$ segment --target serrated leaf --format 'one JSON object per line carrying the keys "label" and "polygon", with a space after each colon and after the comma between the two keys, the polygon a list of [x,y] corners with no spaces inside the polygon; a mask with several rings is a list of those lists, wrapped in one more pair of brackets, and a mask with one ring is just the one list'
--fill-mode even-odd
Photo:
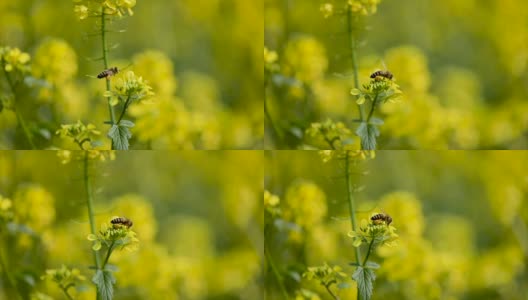
{"label": "serrated leaf", "polygon": [[116,281],[113,275],[110,271],[104,270],[97,270],[95,275],[93,276],[92,281],[97,287],[97,292],[101,300],[113,300],[113,291],[114,293],[113,286]]}
{"label": "serrated leaf", "polygon": [[113,145],[116,150],[128,150],[129,146],[129,141],[128,141],[131,137],[132,135],[130,131],[127,126],[113,124],[112,126],[108,132],[108,137],[111,138],[112,142]]}
{"label": "serrated leaf", "polygon": [[130,128],[135,126],[135,125],[132,121],[126,120],[121,120],[119,123],[119,125],[124,126]]}
{"label": "serrated leaf", "polygon": [[356,134],[360,137],[361,141],[362,149],[365,150],[375,150],[376,148],[377,143],[376,138],[380,133],[378,129],[375,125],[366,123],[367,122],[362,122],[358,127],[356,130]]}
{"label": "serrated leaf", "polygon": [[370,300],[372,296],[373,290],[373,283],[376,277],[374,271],[371,269],[367,269],[362,267],[358,267],[352,276],[352,277],[357,283],[359,294],[359,300]]}

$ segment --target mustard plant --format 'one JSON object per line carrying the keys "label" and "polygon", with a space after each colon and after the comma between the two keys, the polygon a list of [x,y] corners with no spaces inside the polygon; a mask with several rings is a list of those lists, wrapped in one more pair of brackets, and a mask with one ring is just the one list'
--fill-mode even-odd
{"label": "mustard plant", "polygon": [[[358,51],[360,38],[363,28],[364,19],[377,12],[377,7],[381,0],[350,0],[346,1],[337,0],[324,3],[319,7],[325,18],[346,16],[346,30],[348,42],[348,55],[352,65],[353,87],[350,94],[355,97],[358,113],[358,118],[353,121],[360,123],[354,132],[360,139],[360,149],[365,150],[375,150],[377,147],[377,139],[380,134],[379,127],[384,124],[382,119],[373,117],[376,110],[380,105],[388,101],[394,101],[403,95],[398,86],[394,81],[392,73],[385,71],[377,71],[372,73],[370,82],[366,84],[360,89],[360,83],[358,72],[359,67],[358,58]],[[339,143],[340,148],[336,148],[335,142],[339,141],[340,137],[335,135],[330,140],[327,136],[327,130],[313,130],[321,127],[321,123],[314,123],[306,132],[308,137],[322,137],[327,143],[326,147],[343,150],[351,149],[350,143]],[[323,146],[318,145],[319,148]]]}
{"label": "mustard plant", "polygon": [[[344,176],[346,183],[346,191],[351,229],[348,236],[352,238],[352,244],[354,248],[355,262],[349,264],[356,268],[351,278],[357,282],[357,299],[364,300],[369,300],[373,293],[373,284],[376,278],[375,271],[380,266],[369,259],[370,255],[379,247],[384,245],[393,246],[398,236],[395,232],[396,228],[390,225],[390,221],[384,220],[362,220],[360,225],[357,224],[356,215],[357,215],[356,202],[354,194],[357,189],[354,186],[352,180],[353,167],[364,161],[375,157],[374,151],[359,150],[337,151],[321,151],[320,154],[324,162],[332,160],[337,160],[341,162],[344,169]],[[361,246],[367,246],[367,250],[363,259],[362,257]],[[378,214],[374,212],[373,216]],[[327,289],[330,294],[333,293]],[[363,171],[362,174],[367,174]]]}
{"label": "mustard plant", "polygon": [[86,278],[81,273],[79,269],[75,268],[69,269],[63,264],[60,269],[50,269],[46,270],[46,274],[40,277],[43,280],[50,280],[58,285],[58,286],[63,292],[67,299],[72,300],[75,298],[70,294],[69,289],[79,287]]}
{"label": "mustard plant", "polygon": [[[108,107],[109,116],[110,120],[106,122],[111,127],[106,134],[111,141],[111,148],[118,150],[128,150],[129,146],[129,140],[132,136],[130,129],[135,126],[132,121],[124,119],[126,113],[131,105],[142,101],[153,95],[152,88],[139,76],[130,71],[123,76],[117,79],[113,86],[111,81],[115,71],[111,71],[111,74],[102,77],[105,81],[105,89],[103,96],[106,100]],[[133,9],[136,4],[136,0],[108,0],[104,1],[92,0],[72,0],[75,4],[74,8],[74,12],[79,20],[84,20],[90,17],[100,20],[96,22],[97,28],[97,32],[93,35],[101,37],[102,55],[103,69],[100,71],[107,71],[111,66],[109,63],[109,50],[107,38],[107,34],[114,31],[109,31],[109,25],[116,19],[120,19],[126,16],[131,16],[134,14]],[[117,116],[115,110],[119,106],[121,111]]]}
{"label": "mustard plant", "polygon": [[32,134],[20,109],[20,99],[17,99],[19,89],[26,78],[30,78],[29,74],[31,70],[29,63],[30,61],[30,55],[17,48],[5,47],[0,47],[0,66],[5,76],[6,81],[11,93],[10,95],[0,95],[0,112],[5,109],[11,110],[15,113],[18,123],[22,130],[27,142],[32,149],[36,149]]}

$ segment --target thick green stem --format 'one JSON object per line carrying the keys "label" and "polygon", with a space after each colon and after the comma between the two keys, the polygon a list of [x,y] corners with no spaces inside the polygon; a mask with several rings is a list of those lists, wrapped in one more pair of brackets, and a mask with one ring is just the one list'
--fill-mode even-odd
{"label": "thick green stem", "polygon": [[[108,68],[108,63],[106,37],[106,17],[105,13],[104,8],[102,8],[101,13],[101,27],[102,47],[103,55],[104,69],[107,70]],[[115,114],[114,109],[111,103],[111,97],[107,97],[108,107],[112,125],[116,124],[115,121]],[[106,83],[106,92],[110,92],[111,88],[109,76],[105,77]],[[114,146],[112,141],[112,149],[114,149]]]}
{"label": "thick green stem", "polygon": [[[350,155],[349,151],[346,151],[346,159],[345,174],[347,186],[347,198],[349,206],[349,211],[351,222],[352,231],[356,231],[357,226],[356,219],[355,214],[356,216],[356,211],[352,188],[352,184],[350,176],[351,172],[350,167],[351,162],[350,161]],[[361,255],[359,247],[354,247],[355,249],[356,262],[359,264],[361,260]]]}
{"label": "thick green stem", "polygon": [[[349,49],[352,62],[353,71],[354,75],[354,87],[359,89],[358,67],[356,49],[357,49],[356,42],[356,37],[354,36],[352,20],[353,20],[353,13],[350,5],[347,5],[347,29],[349,41]],[[363,105],[357,105],[359,113],[360,121],[364,121],[364,116]]]}
{"label": "thick green stem", "polygon": [[[346,151],[346,161],[345,170],[347,189],[347,195],[349,206],[349,214],[350,214],[352,230],[356,231],[357,226],[356,219],[355,214],[356,216],[356,211],[352,188],[352,184],[350,176],[351,172],[350,167],[351,162],[350,161],[350,155],[349,151]],[[355,256],[357,264],[359,265],[361,260],[361,255],[359,247],[355,247]],[[357,299],[360,299],[359,294],[359,289],[357,289]]]}
{"label": "thick green stem", "polygon": [[11,79],[8,72],[5,69],[5,64],[3,60],[2,61],[2,68],[3,70],[9,86],[13,95],[13,99],[14,105],[13,109],[16,115],[16,116],[18,123],[21,127],[28,142],[31,147],[32,151],[33,150],[37,149],[32,139],[32,136],[25,122],[23,117],[16,107],[17,105],[15,86]]}
{"label": "thick green stem", "polygon": [[278,269],[275,264],[271,254],[267,248],[268,247],[264,247],[265,256],[268,263],[272,269],[273,272],[276,278],[276,280],[279,286],[281,291],[283,294],[284,299],[289,299],[289,296],[283,282],[282,277]]}
{"label": "thick green stem", "polygon": [[[89,174],[89,162],[88,151],[85,151],[84,164],[83,166],[84,170],[84,181],[86,193],[89,220],[90,224],[90,228],[91,234],[96,234],[96,227],[94,218],[93,199],[91,182]],[[92,249],[93,250],[94,260],[97,269],[101,269],[101,265],[100,261],[99,252]]]}

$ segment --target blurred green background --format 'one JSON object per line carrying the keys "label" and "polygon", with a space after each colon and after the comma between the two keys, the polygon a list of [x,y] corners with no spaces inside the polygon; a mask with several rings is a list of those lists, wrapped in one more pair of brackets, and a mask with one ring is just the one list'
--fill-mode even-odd
{"label": "blurred green background", "polygon": [[[353,166],[351,179],[358,213],[357,220],[367,219],[376,211],[390,214],[399,235],[398,245],[389,249],[378,249],[372,259],[381,265],[374,286],[374,299],[525,299],[528,292],[528,172],[525,167],[528,162],[528,154],[523,151],[377,151],[375,159],[361,162]],[[307,267],[320,266],[326,263],[341,266],[349,276],[355,269],[347,264],[355,261],[352,239],[346,235],[351,230],[343,161],[333,160],[324,164],[316,151],[266,151],[265,189],[280,198],[280,215],[266,214],[266,246],[274,261],[290,296],[296,299],[332,299],[322,286],[301,276]],[[268,259],[266,270],[266,300],[283,298]],[[355,283],[348,277],[351,288],[340,290],[333,288],[342,299],[356,299]],[[299,294],[304,288],[319,296],[304,297]]]}
{"label": "blurred green background", "polygon": [[[108,33],[108,48],[118,47],[110,51],[109,64],[123,69],[128,66],[152,85],[156,94],[154,105],[138,108],[130,114],[137,120],[132,144],[135,149],[149,148],[158,149],[236,149],[261,148],[264,129],[262,107],[262,54],[263,28],[262,1],[224,0],[195,1],[185,0],[161,0],[138,1],[133,9],[134,15],[109,23],[109,30],[127,30],[123,33]],[[52,137],[60,124],[76,122],[79,118],[85,123],[91,122],[106,132],[104,123],[108,118],[106,102],[102,95],[106,84],[85,75],[97,76],[103,69],[103,62],[89,59],[102,57],[100,36],[90,36],[96,29],[97,18],[90,18],[80,21],[75,18],[73,1],[24,0],[20,1],[1,1],[0,6],[0,46],[17,47],[31,55],[33,62],[46,66],[39,76],[49,80],[59,76],[60,80],[51,81],[51,88],[26,88],[20,92],[21,109],[40,149],[52,146],[76,149]],[[5,110],[0,116],[0,149],[29,149],[17,128],[17,123],[13,113]],[[0,84],[2,94],[9,91],[2,73]]]}
{"label": "blurred green background", "polygon": [[[119,152],[114,161],[92,162],[90,172],[93,184],[97,228],[115,216],[126,216],[134,222],[133,230],[137,232],[139,240],[139,250],[134,252],[116,251],[109,261],[118,267],[115,299],[261,299],[263,294],[261,260],[263,246],[261,197],[262,193],[263,154],[244,151],[191,152],[149,151]],[[90,281],[94,271],[87,268],[94,263],[90,243],[86,238],[90,231],[83,178],[82,162],[74,161],[63,166],[55,151],[2,151],[0,155],[0,195],[13,201],[12,209],[15,213],[15,223],[26,226],[26,230],[17,231],[15,226],[0,222],[0,250],[8,269],[0,273],[0,299],[15,299],[13,289],[6,277],[6,271],[16,278],[19,291],[25,297],[40,292],[61,300],[65,297],[53,282],[40,280],[46,269],[59,268],[61,264],[80,269],[87,279],[84,283],[89,290],[77,293],[76,299],[95,299],[95,290]]]}
{"label": "blurred green background", "polygon": [[[381,126],[380,149],[526,149],[528,145],[528,2],[521,0],[489,0],[485,1],[467,0],[389,0],[375,1],[360,0],[352,2],[380,2],[374,14],[363,18],[354,28],[358,33],[359,43],[358,53],[360,85],[367,82],[372,71],[389,69],[405,95],[400,103],[384,105],[378,114],[386,123]],[[267,124],[266,147],[272,149],[301,148],[311,142],[302,132],[314,122],[322,122],[329,118],[335,121],[343,121],[354,132],[357,125],[351,121],[358,116],[356,104],[349,92],[353,86],[352,63],[350,59],[344,0],[311,1],[291,0],[265,0],[265,47],[278,53],[279,75],[290,77],[290,81],[277,77],[268,85],[267,99],[270,112],[285,137],[281,140],[274,136],[272,127]],[[334,14],[326,19],[319,7],[326,3],[332,4]]]}

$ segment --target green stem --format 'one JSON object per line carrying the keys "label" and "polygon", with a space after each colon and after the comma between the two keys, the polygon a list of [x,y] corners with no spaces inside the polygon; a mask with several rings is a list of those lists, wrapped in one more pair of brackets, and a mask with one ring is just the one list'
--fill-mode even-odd
{"label": "green stem", "polygon": [[377,104],[378,95],[380,94],[376,94],[375,99],[374,99],[366,121],[367,121],[367,123],[369,122],[374,112],[375,108]]}
{"label": "green stem", "polygon": [[104,262],[102,266],[102,268],[103,270],[106,266],[110,257],[112,252],[113,252],[114,249],[113,249],[115,242],[116,241],[112,241],[112,242],[107,252],[107,254],[105,258]]}
{"label": "green stem", "polygon": [[[351,162],[350,161],[350,156],[349,151],[346,151],[346,164],[345,168],[346,168],[345,174],[347,185],[347,198],[349,206],[349,212],[351,220],[352,230],[356,232],[357,225],[355,216],[356,214],[355,202],[354,200],[352,188],[352,184],[350,176],[351,172],[350,167]],[[361,255],[359,247],[354,247],[355,249],[355,253],[356,261],[358,264],[360,263],[361,259],[360,260]]]}
{"label": "green stem", "polygon": [[[101,27],[102,47],[103,55],[104,69],[107,70],[108,68],[108,63],[106,37],[106,19],[105,17],[104,6],[101,11]],[[113,106],[111,104],[111,97],[107,97],[108,107],[112,125],[116,124],[115,121],[115,114]],[[111,88],[109,76],[107,76],[105,80],[106,80],[106,92],[110,92]],[[112,144],[112,150],[114,147],[112,142]]]}
{"label": "green stem", "polygon": [[283,294],[284,299],[289,299],[289,296],[283,282],[282,277],[278,269],[275,264],[271,255],[267,247],[264,247],[264,250],[266,259],[271,267],[273,272],[275,276],[281,291]]}
{"label": "green stem", "polygon": [[267,77],[272,75],[266,73],[265,76],[264,88],[265,92],[264,105],[264,112],[267,119],[273,131],[274,135],[278,138],[278,142],[281,143],[284,137],[282,131],[277,127],[276,126],[268,109],[266,90],[267,92],[268,82]]}
{"label": "green stem", "polygon": [[[94,218],[93,199],[91,182],[89,174],[89,162],[88,151],[85,151],[84,164],[83,166],[84,170],[84,181],[86,193],[88,212],[91,234],[96,234],[96,227]],[[100,259],[99,252],[92,249],[96,266],[97,269],[101,269]]]}
{"label": "green stem", "polygon": [[61,284],[60,287],[61,289],[69,300],[74,300],[74,299],[68,292],[67,288],[62,286]]}
{"label": "green stem", "polygon": [[21,127],[28,142],[31,147],[32,151],[33,150],[37,149],[32,139],[32,136],[21,114],[16,107],[17,105],[15,87],[8,72],[5,69],[5,63],[3,59],[2,61],[2,68],[6,77],[9,86],[12,92],[14,105],[13,109],[16,115],[18,123]]}
{"label": "green stem", "polygon": [[369,256],[371,252],[375,237],[374,239],[374,236],[369,244],[368,250],[365,258],[362,265],[364,268],[368,260]]}
{"label": "green stem", "polygon": [[[16,280],[9,271],[7,267],[7,265],[4,259],[3,247],[0,247],[0,266],[5,274],[9,283],[13,288],[17,299],[21,300],[23,299],[19,292],[17,285]],[[8,296],[7,291],[6,292],[6,296]]]}
{"label": "green stem", "polygon": [[[354,35],[352,26],[353,13],[350,5],[347,5],[347,27],[349,42],[349,48],[351,57],[354,76],[354,87],[359,89],[358,66],[357,62],[356,43],[356,39]],[[364,115],[363,106],[358,104],[357,106],[359,111],[360,121],[364,121]]]}
{"label": "green stem", "polygon": [[330,288],[330,285],[324,285],[329,294],[331,295],[333,299],[338,300],[340,300],[340,298],[333,293]]}
{"label": "green stem", "polygon": [[119,124],[124,116],[129,105],[130,105],[130,101],[131,97],[130,94],[129,94],[126,101],[125,102],[123,109],[121,112],[121,113],[116,124]]}
{"label": "green stem", "polygon": [[[355,203],[353,195],[352,186],[350,175],[351,174],[350,167],[350,155],[349,151],[346,151],[346,167],[345,165],[346,171],[345,171],[347,186],[347,195],[349,206],[349,212],[351,220],[352,228],[353,231],[356,231],[357,225],[355,216],[356,214]],[[355,256],[357,264],[359,264],[361,260],[361,255],[359,247],[355,247]],[[357,291],[357,299],[360,299],[360,293],[358,288]]]}

